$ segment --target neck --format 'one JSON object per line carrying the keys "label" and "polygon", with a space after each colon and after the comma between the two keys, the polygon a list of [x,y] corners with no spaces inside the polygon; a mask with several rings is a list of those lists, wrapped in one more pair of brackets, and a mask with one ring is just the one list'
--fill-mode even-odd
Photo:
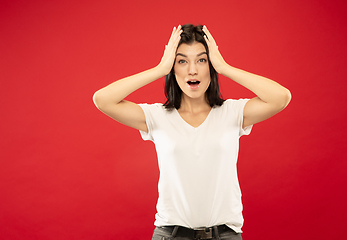
{"label": "neck", "polygon": [[191,98],[184,94],[183,93],[181,101],[181,105],[179,109],[179,111],[192,112],[197,112],[211,109],[210,105],[206,102],[205,96],[204,96],[200,98]]}

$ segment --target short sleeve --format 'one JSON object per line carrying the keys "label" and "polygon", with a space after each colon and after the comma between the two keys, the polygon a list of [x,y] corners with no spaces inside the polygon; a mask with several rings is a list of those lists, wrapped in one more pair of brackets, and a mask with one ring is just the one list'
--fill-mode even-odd
{"label": "short sleeve", "polygon": [[139,130],[141,135],[142,139],[146,141],[147,140],[153,141],[153,137],[152,135],[154,119],[153,118],[153,107],[155,107],[155,105],[145,104],[138,104],[142,109],[145,115],[146,123],[148,131],[149,132],[146,132]]}
{"label": "short sleeve", "polygon": [[239,117],[240,129],[240,137],[244,135],[249,135],[252,129],[253,125],[245,126],[247,127],[242,128],[243,124],[243,118],[244,120],[243,116],[244,108],[246,104],[250,99],[241,99],[237,100],[240,102],[240,113]]}
{"label": "short sleeve", "polygon": [[227,99],[224,104],[227,104],[228,112],[233,113],[234,115],[233,120],[234,118],[237,123],[237,125],[239,129],[239,137],[240,137],[244,135],[249,135],[253,126],[254,125],[247,126],[244,128],[242,128],[243,122],[243,116],[244,108],[246,104],[250,99],[240,99],[236,100],[232,99]]}
{"label": "short sleeve", "polygon": [[139,104],[139,105],[142,109],[145,115],[146,123],[148,131],[149,132],[146,132],[139,130],[141,135],[142,139],[146,141],[146,140],[150,140],[153,141],[152,130],[153,121],[151,112],[150,111],[150,105],[148,104]]}

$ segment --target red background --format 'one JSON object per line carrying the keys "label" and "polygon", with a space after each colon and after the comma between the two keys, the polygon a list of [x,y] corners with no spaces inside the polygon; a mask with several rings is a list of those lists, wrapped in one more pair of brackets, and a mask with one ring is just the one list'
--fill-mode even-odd
{"label": "red background", "polygon": [[[244,239],[345,239],[346,215],[346,123],[346,58],[347,22],[345,1],[294,0],[246,1],[80,1],[1,1],[0,20],[1,133],[0,148],[0,239],[67,239],[151,239],[157,194],[158,169],[154,145],[141,139],[137,131],[121,125],[100,113],[91,102],[94,91],[118,79],[147,69],[158,64],[173,27],[187,22],[206,24],[214,36],[224,57],[230,65],[274,79],[291,90],[293,96],[292,101],[286,110],[273,118],[255,126],[250,136],[242,137],[238,167],[244,205]],[[136,102],[160,102],[164,100],[162,78],[131,95],[129,99]],[[221,76],[221,87],[224,98],[254,97],[252,93]]]}

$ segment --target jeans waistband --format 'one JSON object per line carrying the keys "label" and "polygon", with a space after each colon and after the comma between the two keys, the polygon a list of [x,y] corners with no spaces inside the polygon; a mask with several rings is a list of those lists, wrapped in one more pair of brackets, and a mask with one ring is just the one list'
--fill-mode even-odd
{"label": "jeans waistband", "polygon": [[234,231],[225,225],[217,225],[219,226],[215,226],[198,229],[199,230],[184,227],[180,226],[161,226],[160,228],[164,229],[170,232],[173,238],[174,237],[179,236],[192,238],[197,239],[211,239],[215,237],[215,238],[219,239],[219,234],[229,231]]}

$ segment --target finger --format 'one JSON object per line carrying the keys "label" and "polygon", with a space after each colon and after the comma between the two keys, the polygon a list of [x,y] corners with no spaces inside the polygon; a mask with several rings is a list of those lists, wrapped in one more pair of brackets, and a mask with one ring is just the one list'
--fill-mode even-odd
{"label": "finger", "polygon": [[172,31],[167,45],[168,45],[172,38],[173,38],[176,28],[175,26]]}
{"label": "finger", "polygon": [[169,42],[168,46],[172,47],[172,48],[176,49],[181,37],[182,36],[180,36],[182,32],[180,24],[176,29],[172,37]]}
{"label": "finger", "polygon": [[174,28],[171,36],[167,45],[170,46],[175,45],[176,42],[179,41],[181,32],[182,32],[180,24],[177,28],[175,26]]}
{"label": "finger", "polygon": [[182,34],[181,25],[179,25],[176,29],[176,30],[173,37],[175,41],[176,40],[180,38],[180,36],[181,32]]}
{"label": "finger", "polygon": [[173,37],[176,31],[176,27],[174,27],[171,34],[170,39]]}
{"label": "finger", "polygon": [[212,35],[209,31],[206,26],[203,26],[203,30],[206,35],[204,36],[207,36],[208,41],[212,42],[212,43],[216,44],[216,43]]}
{"label": "finger", "polygon": [[175,34],[177,29],[176,28],[175,26],[172,31],[167,45],[169,45],[170,41],[172,41],[173,38]]}
{"label": "finger", "polygon": [[208,39],[212,38],[211,39],[213,38],[211,34],[205,25],[204,25],[202,30],[203,30],[206,35],[207,35]]}
{"label": "finger", "polygon": [[207,39],[207,35],[205,35],[203,36],[208,47],[209,49],[210,47],[210,42],[208,38]]}
{"label": "finger", "polygon": [[173,29],[172,33],[170,37],[170,40],[176,37],[174,36],[177,36],[177,33],[180,32],[181,28],[181,25],[180,25],[176,28],[175,26]]}

